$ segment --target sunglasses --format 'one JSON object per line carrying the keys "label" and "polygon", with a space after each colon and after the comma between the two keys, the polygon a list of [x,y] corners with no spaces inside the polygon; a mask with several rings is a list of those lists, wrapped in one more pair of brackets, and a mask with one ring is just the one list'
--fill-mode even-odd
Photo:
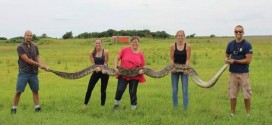
{"label": "sunglasses", "polygon": [[235,33],[243,33],[243,31],[235,31]]}

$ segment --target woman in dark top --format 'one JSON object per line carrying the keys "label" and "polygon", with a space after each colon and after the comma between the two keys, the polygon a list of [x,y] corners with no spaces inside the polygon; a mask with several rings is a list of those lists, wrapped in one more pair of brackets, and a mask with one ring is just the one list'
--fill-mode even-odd
{"label": "woman in dark top", "polygon": [[[106,92],[109,76],[110,75],[106,74],[106,71],[98,67],[95,72],[93,72],[90,78],[89,83],[86,94],[84,104],[84,109],[87,108],[87,105],[91,96],[92,92],[92,91],[94,88],[99,79],[101,78],[101,106],[104,106],[105,104],[106,96]],[[107,65],[109,58],[109,54],[107,50],[102,47],[103,41],[100,39],[96,39],[94,45],[95,43],[95,47],[94,50],[90,51],[89,55],[90,57],[91,65]]]}
{"label": "woman in dark top", "polygon": [[[177,41],[173,44],[171,45],[170,50],[170,63],[173,64],[189,65],[190,64],[191,50],[190,44],[186,43],[185,44],[184,37],[185,39],[185,34],[183,30],[181,30],[176,33],[176,35]],[[184,72],[178,73],[177,74],[176,69],[173,69],[171,74],[172,88],[172,92],[173,104],[174,108],[177,108],[178,106],[178,82],[180,75],[181,77],[182,86],[183,98],[183,106],[184,110],[187,110],[188,106],[188,72],[186,69]]]}

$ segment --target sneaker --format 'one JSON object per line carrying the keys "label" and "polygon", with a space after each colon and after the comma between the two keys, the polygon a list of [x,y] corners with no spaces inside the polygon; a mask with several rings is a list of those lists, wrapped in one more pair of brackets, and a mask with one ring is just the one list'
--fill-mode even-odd
{"label": "sneaker", "polygon": [[120,105],[114,105],[113,109],[117,109],[119,106]]}
{"label": "sneaker", "polygon": [[100,109],[105,109],[105,105],[101,105]]}
{"label": "sneaker", "polygon": [[233,117],[234,115],[234,113],[230,113],[230,116]]}
{"label": "sneaker", "polygon": [[41,107],[37,107],[36,109],[35,107],[35,112],[41,112]]}
{"label": "sneaker", "polygon": [[17,110],[18,109],[11,109],[11,114],[16,114]]}
{"label": "sneaker", "polygon": [[85,104],[81,106],[81,110],[86,110],[87,108],[87,104],[86,106]]}
{"label": "sneaker", "polygon": [[131,105],[131,110],[136,110],[137,106],[138,105]]}

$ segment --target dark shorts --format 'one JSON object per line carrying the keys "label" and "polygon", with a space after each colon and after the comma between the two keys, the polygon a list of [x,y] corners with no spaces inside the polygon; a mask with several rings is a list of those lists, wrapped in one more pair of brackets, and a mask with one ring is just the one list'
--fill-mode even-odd
{"label": "dark shorts", "polygon": [[33,92],[37,92],[39,89],[39,84],[38,75],[36,74],[27,73],[19,72],[17,81],[16,88],[17,92],[24,92],[25,88],[27,84],[28,83],[30,87]]}

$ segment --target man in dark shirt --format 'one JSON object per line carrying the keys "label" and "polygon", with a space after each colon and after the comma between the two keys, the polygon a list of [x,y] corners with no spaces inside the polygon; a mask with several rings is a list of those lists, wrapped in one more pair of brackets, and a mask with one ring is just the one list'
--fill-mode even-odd
{"label": "man in dark shirt", "polygon": [[239,25],[235,27],[234,32],[235,36],[235,40],[230,41],[228,44],[226,51],[225,60],[226,58],[226,63],[230,64],[230,69],[229,67],[230,75],[229,89],[230,103],[231,108],[230,115],[233,116],[234,114],[237,100],[236,100],[240,87],[241,89],[243,94],[246,111],[249,116],[250,114],[250,98],[252,94],[249,78],[249,65],[252,59],[253,53],[252,47],[250,43],[247,40],[243,39],[244,30],[242,26],[240,25]]}
{"label": "man in dark shirt", "polygon": [[11,109],[11,113],[14,114],[16,113],[18,103],[19,103],[20,98],[22,91],[23,93],[28,82],[33,94],[33,99],[35,106],[35,111],[37,112],[41,111],[41,108],[39,104],[39,96],[38,92],[39,88],[38,71],[38,67],[47,71],[48,67],[43,64],[39,58],[39,52],[38,47],[31,42],[32,38],[32,32],[28,30],[27,30],[24,35],[24,40],[17,48],[17,52],[19,57],[18,61],[19,69],[18,79],[17,77],[16,92],[13,101],[13,105]]}

